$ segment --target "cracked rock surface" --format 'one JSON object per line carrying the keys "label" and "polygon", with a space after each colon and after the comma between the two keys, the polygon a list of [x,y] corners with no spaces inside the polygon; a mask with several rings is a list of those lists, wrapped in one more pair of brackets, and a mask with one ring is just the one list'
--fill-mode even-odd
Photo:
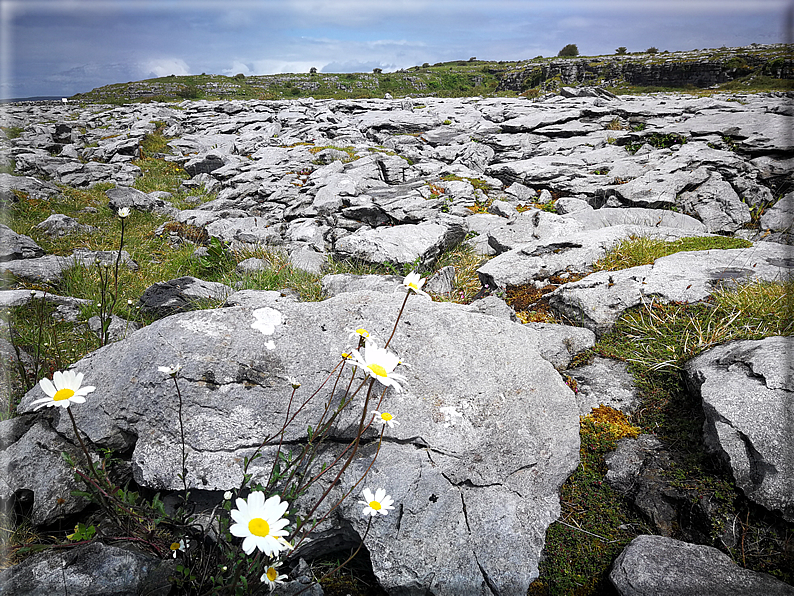
{"label": "cracked rock surface", "polygon": [[[388,392],[383,403],[401,424],[389,431],[367,484],[386,487],[402,510],[374,525],[366,539],[376,574],[387,588],[403,593],[460,594],[464,586],[481,586],[474,593],[524,593],[535,577],[546,528],[559,515],[558,489],[578,463],[578,409],[572,392],[537,350],[536,330],[476,312],[472,307],[432,302],[415,295],[408,302],[391,346],[410,367],[404,370],[410,383],[403,393]],[[403,293],[351,292],[317,303],[301,303],[265,294],[257,305],[188,312],[167,317],[87,356],[77,366],[97,389],[91,396],[92,408],[74,408],[78,426],[94,445],[130,449],[135,481],[154,490],[179,490],[180,452],[174,383],[156,367],[180,363],[189,487],[220,491],[240,485],[243,457],[252,453],[263,437],[277,429],[285,415],[290,390],[287,377],[297,377],[306,388],[317,387],[350,347],[347,330],[363,326],[383,342],[402,303]],[[325,401],[316,400],[300,414],[284,438],[288,443],[305,440],[305,428],[316,420]],[[340,511],[340,517],[363,535],[366,524],[355,502]],[[339,420],[336,436],[351,437],[358,419],[352,414]],[[56,430],[66,433],[71,423],[63,416],[51,412]],[[519,567],[504,560],[505,544],[523,562]],[[19,408],[23,415],[36,395],[32,390]],[[270,470],[254,466],[254,481]]]}
{"label": "cracked rock surface", "polygon": [[732,342],[711,349],[686,364],[687,383],[695,393],[701,395],[705,415],[704,434],[707,446],[722,456],[729,466],[737,483],[749,498],[767,508],[780,511],[788,521],[794,521],[794,439],[791,432],[794,427],[794,367],[791,357],[794,341],[789,337],[771,337],[761,340],[748,340]]}
{"label": "cracked rock surface", "polygon": [[634,539],[615,560],[609,577],[619,596],[650,596],[660,594],[672,596],[688,596],[696,594],[704,596],[746,596],[752,594],[762,594],[770,596],[794,596],[794,588],[766,574],[743,569],[735,564],[728,556],[713,547],[690,544],[661,536],[641,535]]}

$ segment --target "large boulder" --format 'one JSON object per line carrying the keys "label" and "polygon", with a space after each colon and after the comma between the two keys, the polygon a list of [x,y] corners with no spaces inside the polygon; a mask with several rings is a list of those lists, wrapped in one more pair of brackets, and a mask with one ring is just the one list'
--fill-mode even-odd
{"label": "large boulder", "polygon": [[668,596],[747,596],[752,594],[770,596],[794,596],[794,587],[785,584],[769,575],[740,568],[726,555],[713,547],[691,544],[660,536],[642,535],[634,539],[614,561],[609,577],[619,596],[654,596],[663,594]]}
{"label": "large boulder", "polygon": [[0,573],[0,596],[50,596],[54,594],[68,594],[72,596],[137,596],[143,594],[154,596],[167,596],[172,588],[168,577],[175,573],[176,561],[157,557],[97,542],[93,542],[63,550],[49,550],[31,557],[19,564]]}
{"label": "large boulder", "polygon": [[[387,431],[381,452],[363,486],[384,486],[397,502],[397,511],[375,522],[364,540],[380,582],[392,593],[423,594],[432,586],[434,594],[525,594],[537,571],[546,528],[559,514],[558,489],[578,463],[578,413],[573,394],[550,364],[535,351],[536,335],[522,325],[473,312],[469,308],[411,297],[391,346],[411,367],[404,370],[410,381],[403,393],[387,393],[383,404],[401,424]],[[259,305],[183,313],[165,318],[87,356],[75,366],[96,389],[73,413],[92,445],[130,451],[135,479],[141,486],[157,490],[180,490],[181,451],[173,381],[156,368],[161,365],[182,364],[179,381],[184,413],[189,488],[221,491],[240,486],[243,459],[283,423],[290,393],[289,376],[303,383],[297,398],[308,397],[350,348],[349,329],[363,326],[383,343],[402,304],[403,295],[355,291],[317,303],[300,303],[267,295]],[[284,436],[285,443],[305,441],[307,424],[316,424],[326,398],[321,395],[300,412]],[[363,537],[367,525],[353,496],[339,511],[335,524]],[[368,465],[376,443],[369,441],[342,480],[346,489]],[[337,439],[350,438],[361,413],[351,412],[340,419],[335,432]],[[268,457],[253,463],[254,482],[270,474]],[[69,436],[70,420],[56,411],[52,416],[56,430]],[[41,391],[32,390],[18,409],[24,414]]]}
{"label": "large boulder", "polygon": [[476,271],[482,285],[493,287],[520,286],[535,280],[543,280],[555,275],[571,272],[583,272],[591,270],[592,264],[605,256],[608,251],[621,241],[636,236],[672,241],[689,236],[699,236],[705,234],[696,230],[661,226],[651,227],[623,223],[604,227],[598,225],[604,221],[588,219],[584,220],[595,228],[579,232],[539,239],[533,239],[488,261]]}
{"label": "large boulder", "polygon": [[342,238],[335,244],[335,252],[342,258],[380,264],[389,263],[399,266],[412,264],[416,262],[420,265],[428,265],[433,261],[445,250],[459,243],[464,239],[466,230],[459,222],[438,221],[418,224],[409,224],[358,231]]}
{"label": "large boulder", "polygon": [[9,227],[0,223],[0,262],[11,261],[13,260],[38,258],[44,255],[44,250],[34,241],[30,237],[16,233]]}
{"label": "large boulder", "polygon": [[745,283],[757,280],[778,281],[790,277],[794,263],[788,246],[762,242],[748,248],[724,250],[686,251],[659,258],[652,264],[616,271],[598,271],[576,282],[568,283],[549,294],[549,302],[554,310],[594,331],[599,336],[607,332],[624,311],[645,301],[693,303],[705,299],[718,287],[726,284]]}
{"label": "large boulder", "polygon": [[139,300],[140,307],[143,312],[160,316],[165,316],[183,310],[194,308],[203,302],[221,302],[234,291],[229,286],[216,282],[211,282],[190,276],[185,276],[172,280],[155,283],[144,291]]}
{"label": "large boulder", "polygon": [[737,484],[750,499],[769,509],[780,511],[788,521],[794,522],[794,438],[791,431],[794,418],[794,364],[791,358],[794,342],[791,337],[771,337],[761,340],[731,342],[711,349],[688,362],[685,368],[688,385],[702,399],[705,416],[704,435],[707,446],[727,462]]}

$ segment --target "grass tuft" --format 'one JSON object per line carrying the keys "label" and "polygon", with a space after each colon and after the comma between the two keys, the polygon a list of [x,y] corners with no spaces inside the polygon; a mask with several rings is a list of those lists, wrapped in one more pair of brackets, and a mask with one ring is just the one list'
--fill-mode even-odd
{"label": "grass tuft", "polygon": [[673,254],[677,252],[745,248],[753,246],[751,242],[738,238],[718,236],[687,237],[672,241],[667,241],[641,236],[632,235],[628,238],[619,242],[616,246],[609,250],[605,256],[593,264],[593,271],[614,271],[653,263],[656,259]]}

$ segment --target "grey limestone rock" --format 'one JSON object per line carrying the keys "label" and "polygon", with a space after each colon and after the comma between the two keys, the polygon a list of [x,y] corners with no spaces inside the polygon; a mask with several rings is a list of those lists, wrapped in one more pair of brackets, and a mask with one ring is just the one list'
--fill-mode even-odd
{"label": "grey limestone rock", "polygon": [[550,238],[567,236],[583,230],[583,225],[572,219],[544,211],[533,209],[518,214],[509,221],[498,227],[490,229],[488,233],[488,242],[497,254],[503,253],[532,241],[543,240]]}
{"label": "grey limestone rock", "polygon": [[445,266],[430,276],[426,278],[426,282],[423,289],[428,292],[431,292],[437,294],[444,294],[448,295],[452,292],[454,280],[456,275],[456,271],[454,266]]}
{"label": "grey limestone rock", "polygon": [[[34,282],[57,283],[62,277],[64,272],[72,267],[79,266],[89,267],[97,263],[110,267],[114,264],[118,255],[118,251],[84,251],[76,250],[73,255],[65,257],[53,255],[47,255],[40,257],[12,261],[0,262],[0,271],[5,271],[18,278]],[[131,270],[137,270],[137,264],[126,251],[122,250],[120,264]]]}
{"label": "grey limestone rock", "polygon": [[382,264],[388,262],[398,266],[416,262],[420,265],[429,264],[444,250],[461,242],[465,235],[465,230],[459,223],[438,221],[429,223],[411,224],[358,231],[339,240],[335,246],[335,253],[342,258],[358,259],[364,262]]}
{"label": "grey limestone rock", "polygon": [[48,596],[65,593],[71,596],[104,596],[110,594],[121,596],[137,596],[143,594],[154,596],[166,596],[172,588],[168,577],[175,573],[176,561],[169,558],[164,560],[151,555],[106,545],[98,541],[64,550],[49,550],[30,557],[21,563],[0,573],[0,596]]}
{"label": "grey limestone rock", "polygon": [[267,260],[258,258],[252,257],[245,259],[237,264],[236,270],[238,274],[252,273],[252,272],[268,270],[273,266],[271,262]]}
{"label": "grey limestone rock", "polygon": [[346,292],[355,292],[363,290],[390,293],[397,291],[404,292],[402,284],[403,278],[399,276],[391,275],[365,275],[343,274],[332,274],[323,276],[321,283],[323,295],[329,297],[333,297]]}
{"label": "grey limestone rock", "polygon": [[[483,286],[495,287],[520,286],[535,280],[543,280],[552,276],[568,272],[587,272],[593,263],[604,256],[608,250],[621,241],[632,236],[642,236],[671,241],[687,236],[700,235],[699,232],[667,227],[647,227],[639,225],[618,224],[589,230],[527,242],[488,261],[477,270],[479,278]],[[579,215],[575,213],[568,217]]]}
{"label": "grey limestone rock", "polygon": [[633,377],[628,371],[624,362],[599,357],[595,357],[592,363],[569,370],[569,374],[577,380],[578,390],[576,395],[582,417],[589,414],[592,409],[601,405],[605,405],[628,414],[633,412],[637,404],[638,398],[638,391],[634,383]]}
{"label": "grey limestone rock", "polygon": [[583,225],[585,230],[591,230],[620,225],[628,225],[641,226],[649,228],[671,228],[695,232],[694,236],[707,231],[705,225],[696,219],[685,214],[667,210],[651,209],[637,207],[619,208],[603,207],[599,209],[579,209],[568,215],[569,218],[577,221]]}
{"label": "grey limestone rock", "polygon": [[713,547],[691,544],[660,536],[642,535],[634,539],[623,551],[614,562],[609,577],[620,596],[652,596],[663,594],[670,596],[690,596],[694,594],[705,596],[747,596],[751,594],[762,594],[772,596],[789,596],[794,594],[794,587],[785,584],[769,575],[740,568],[726,555]]}
{"label": "grey limestone rock", "polygon": [[759,243],[752,247],[743,249],[680,252],[658,259],[652,264],[616,271],[601,271],[591,274],[579,281],[566,284],[549,294],[549,302],[554,310],[591,329],[599,336],[607,332],[626,309],[651,300],[665,302],[672,301],[690,303],[705,299],[715,288],[725,284],[744,283],[759,279],[773,281],[789,278],[794,264],[787,246],[770,243]]}
{"label": "grey limestone rock", "polygon": [[794,192],[789,192],[763,213],[760,220],[762,229],[777,231],[790,231],[794,222]]}
{"label": "grey limestone rock", "polygon": [[473,309],[483,314],[509,320],[514,322],[518,321],[514,310],[502,299],[494,295],[490,295],[473,301],[468,305]]}
{"label": "grey limestone rock", "polygon": [[41,199],[46,200],[60,193],[59,187],[49,182],[44,182],[30,176],[17,176],[7,173],[0,173],[0,205],[13,203],[18,200],[13,191],[17,191],[34,199]]}
{"label": "grey limestone rock", "polygon": [[788,337],[770,337],[762,340],[731,342],[711,349],[688,362],[685,369],[688,387],[702,398],[705,416],[704,433],[707,446],[724,458],[732,472],[737,484],[749,498],[767,508],[780,511],[788,521],[794,521],[794,439],[791,432],[794,415],[794,366],[791,358],[794,342]]}
{"label": "grey limestone rock", "polygon": [[568,214],[584,211],[589,211],[594,208],[586,201],[582,199],[571,197],[562,197],[555,202],[555,207],[558,214],[563,215],[570,215]]}
{"label": "grey limestone rock", "polygon": [[28,259],[40,257],[44,255],[44,250],[29,237],[24,235],[18,234],[9,227],[4,224],[0,224],[0,262],[22,259]]}
{"label": "grey limestone rock", "polygon": [[[524,594],[535,577],[546,528],[559,513],[558,489],[578,462],[578,412],[571,392],[553,368],[535,351],[537,336],[523,326],[470,312],[469,308],[411,297],[391,346],[408,364],[409,383],[403,392],[386,394],[388,408],[402,424],[390,430],[367,484],[386,487],[401,509],[375,523],[365,540],[377,576],[387,590],[410,594],[424,593],[429,583],[438,595],[489,594],[488,583],[503,593]],[[85,406],[73,410],[80,428],[97,446],[120,446],[137,436],[131,460],[137,482],[154,490],[179,489],[179,445],[172,382],[157,370],[157,365],[181,363],[180,386],[186,417],[188,486],[208,490],[224,490],[240,484],[242,460],[283,417],[289,376],[295,376],[307,387],[316,387],[350,344],[349,329],[363,326],[381,341],[391,333],[393,315],[399,311],[405,295],[358,291],[315,303],[301,303],[279,298],[257,308],[243,306],[184,313],[160,320],[84,358],[76,366],[97,389]],[[299,441],[324,404],[312,402],[285,434],[285,441]],[[354,498],[339,511],[340,519],[363,537],[366,523]],[[355,412],[340,419],[337,433],[344,438],[358,417]],[[355,462],[343,479],[346,484],[369,465],[367,458]],[[269,463],[253,467],[254,476],[269,473]],[[34,394],[26,395],[19,410],[26,413]],[[493,540],[493,527],[498,527],[506,542]],[[505,563],[505,543],[515,558]],[[90,407],[90,401],[101,402],[101,408]],[[70,423],[61,419],[58,431]]]}
{"label": "grey limestone rock", "polygon": [[58,305],[76,308],[84,305],[91,304],[90,300],[61,296],[56,294],[46,293],[40,290],[0,290],[0,307],[10,308],[23,305],[28,303],[34,299],[45,299]]}
{"label": "grey limestone rock", "polygon": [[278,226],[274,226],[265,218],[245,216],[241,217],[232,213],[233,217],[218,219],[208,224],[205,228],[208,235],[219,239],[230,244],[232,249],[247,248],[270,245],[275,246],[283,244],[283,239]]}
{"label": "grey limestone rock", "polygon": [[661,449],[662,445],[654,435],[648,434],[642,434],[637,439],[627,438],[619,440],[615,450],[606,455],[605,460],[608,470],[605,478],[611,486],[622,493],[627,494],[634,492],[640,481],[640,475],[647,466],[647,461],[650,454]]}
{"label": "grey limestone rock", "polygon": [[748,205],[741,201],[731,185],[727,182],[717,173],[713,173],[709,179],[694,190],[681,193],[679,199],[683,208],[687,212],[696,213],[699,218],[705,225],[708,232],[734,232],[752,219]]}
{"label": "grey limestone rock", "polygon": [[558,370],[565,370],[576,355],[591,347],[595,344],[595,334],[588,329],[566,325],[543,323],[527,323],[523,325],[537,334],[538,342],[537,348],[542,357],[549,362]]}
{"label": "grey limestone rock", "polygon": [[191,276],[179,278],[154,284],[145,290],[139,301],[142,312],[150,313],[160,316],[166,316],[182,310],[186,310],[191,308],[201,301],[210,301],[221,302],[234,291],[231,288],[221,283],[205,281]]}
{"label": "grey limestone rock", "polygon": [[81,224],[75,219],[62,214],[54,214],[35,226],[36,229],[43,230],[45,234],[51,237],[59,237],[76,233],[94,233],[98,231],[97,227]]}
{"label": "grey limestone rock", "polygon": [[165,201],[154,193],[145,193],[130,186],[118,186],[104,192],[110,200],[108,206],[116,211],[125,207],[140,211],[149,212],[170,216],[174,216],[179,212],[171,204]]}
{"label": "grey limestone rock", "polygon": [[[85,508],[88,502],[85,498],[72,496],[71,491],[85,488],[74,480],[74,473],[60,454],[65,451],[78,462],[85,462],[85,457],[78,447],[53,431],[48,420],[40,419],[31,425],[32,417],[14,418],[0,422],[0,436],[6,444],[0,454],[0,469],[4,470],[5,482],[0,483],[0,501],[8,503],[13,499],[29,501],[32,496],[31,522],[38,525],[51,523]],[[58,408],[48,409],[44,415],[58,420],[62,417]],[[29,392],[37,398],[46,397],[38,385]],[[73,432],[70,427],[65,434],[73,439]]]}

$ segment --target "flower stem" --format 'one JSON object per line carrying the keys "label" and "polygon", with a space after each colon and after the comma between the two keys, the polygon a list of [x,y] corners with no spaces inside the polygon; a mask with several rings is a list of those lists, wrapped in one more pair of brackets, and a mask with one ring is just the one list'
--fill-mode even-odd
{"label": "flower stem", "polygon": [[70,409],[67,406],[66,410],[69,416],[72,423],[75,434],[85,455],[86,456],[89,468],[92,474],[96,479],[100,486],[102,485],[102,481],[99,476],[94,466],[88,451],[84,442],[80,434],[74,417]]}
{"label": "flower stem", "polygon": [[401,317],[406,304],[411,292],[409,290],[406,295],[397,317],[392,331],[384,347],[384,349],[388,346],[392,339],[396,331],[399,321]]}
{"label": "flower stem", "polygon": [[[181,450],[181,472],[180,476],[182,480],[184,493],[184,503],[187,504],[188,496],[188,491],[186,477],[187,472],[186,463],[186,447],[183,420],[182,412],[183,402],[180,389],[179,388],[176,374],[174,374],[173,378],[178,398],[178,417],[180,430]],[[123,236],[123,224],[124,220],[122,218],[122,238]]]}

